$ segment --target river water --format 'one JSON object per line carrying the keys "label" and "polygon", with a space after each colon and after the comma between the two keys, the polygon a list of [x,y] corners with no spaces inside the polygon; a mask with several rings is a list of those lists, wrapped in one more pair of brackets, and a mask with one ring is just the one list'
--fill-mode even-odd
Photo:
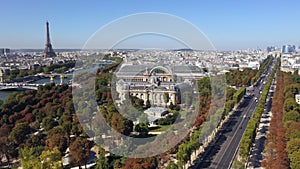
{"label": "river water", "polygon": [[[17,90],[18,91],[0,91],[0,100],[6,100],[9,96],[11,93],[16,92],[21,92]],[[45,78],[38,80],[34,82],[31,83],[37,84],[41,84],[50,83],[50,79],[48,78]],[[55,84],[59,84],[60,82],[60,77],[58,76],[56,76],[54,80]],[[68,76],[64,79],[64,83],[68,83],[72,78],[72,76]]]}
{"label": "river water", "polygon": [[[0,91],[0,100],[6,100],[9,96],[12,93],[17,91]],[[97,70],[97,69],[110,64],[111,64],[116,62],[110,61],[103,61],[105,62],[100,65],[96,65],[95,67],[89,69],[89,71],[93,72]],[[50,78],[44,78],[39,80],[38,80],[34,82],[31,83],[37,84],[41,84],[50,83]],[[65,77],[64,82],[64,83],[68,83],[72,78],[72,75]],[[55,84],[60,84],[60,77],[58,76],[56,76],[54,80]]]}
{"label": "river water", "polygon": [[13,91],[0,91],[0,100],[6,100],[12,92]]}

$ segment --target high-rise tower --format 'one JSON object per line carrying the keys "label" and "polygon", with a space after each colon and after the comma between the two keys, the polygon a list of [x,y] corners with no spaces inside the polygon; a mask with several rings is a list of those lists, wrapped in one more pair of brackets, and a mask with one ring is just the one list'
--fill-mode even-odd
{"label": "high-rise tower", "polygon": [[50,40],[49,24],[47,20],[46,25],[46,33],[47,31],[46,43],[45,48],[43,53],[43,57],[52,57],[56,56],[56,55],[52,47]]}

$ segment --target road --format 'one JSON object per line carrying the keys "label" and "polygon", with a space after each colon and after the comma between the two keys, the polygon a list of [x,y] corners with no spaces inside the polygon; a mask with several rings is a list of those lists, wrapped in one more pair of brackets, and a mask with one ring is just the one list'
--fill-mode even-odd
{"label": "road", "polygon": [[271,118],[271,114],[272,100],[274,93],[274,89],[276,77],[273,79],[273,83],[271,87],[270,88],[265,107],[265,109],[262,115],[258,128],[257,134],[252,148],[251,149],[250,157],[249,157],[248,161],[247,168],[252,168],[250,169],[257,168],[261,168],[262,156],[262,155],[264,148],[266,137],[269,127]]}
{"label": "road", "polygon": [[252,116],[255,109],[256,108],[261,95],[260,91],[264,90],[265,84],[264,82],[267,82],[272,71],[275,61],[273,61],[263,74],[265,75],[260,78],[258,83],[254,86],[254,96],[246,96],[235,112],[231,116],[228,121],[224,124],[222,128],[217,134],[214,140],[205,149],[204,153],[200,154],[194,162],[190,169],[208,168],[216,168],[221,169],[230,168],[234,159],[236,155],[237,149],[249,120]]}

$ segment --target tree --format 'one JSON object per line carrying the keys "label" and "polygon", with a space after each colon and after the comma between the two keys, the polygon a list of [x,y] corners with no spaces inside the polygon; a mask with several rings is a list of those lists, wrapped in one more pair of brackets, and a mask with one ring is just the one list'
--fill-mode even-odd
{"label": "tree", "polygon": [[165,103],[166,108],[167,106],[168,101],[169,103],[170,97],[168,93],[164,93],[163,95],[163,99]]}
{"label": "tree", "polygon": [[242,99],[246,92],[246,88],[245,87],[241,87],[238,91],[234,93],[233,98],[233,99],[235,102],[236,103],[237,103]]}
{"label": "tree", "polygon": [[[16,155],[16,147],[14,147],[14,146],[10,140],[6,137],[0,137],[0,154],[1,154],[7,159],[7,163],[10,164],[10,160],[14,155],[15,153]],[[0,163],[1,165],[1,161],[0,159]],[[1,130],[0,132],[1,134]]]}
{"label": "tree", "polygon": [[51,116],[49,116],[47,117],[42,120],[42,124],[43,128],[47,131],[51,129],[55,126],[55,122]]}
{"label": "tree", "polygon": [[224,111],[225,115],[226,115],[234,108],[235,102],[234,100],[228,100],[227,102],[226,100]]}
{"label": "tree", "polygon": [[19,150],[19,160],[20,158],[22,168],[27,169],[38,169],[40,168],[38,164],[39,164],[40,160],[39,161],[38,156],[42,153],[43,147],[33,147],[31,148],[25,147]]}
{"label": "tree", "polygon": [[142,109],[144,105],[144,100],[139,98],[136,98],[134,105],[136,107],[140,110],[142,110]]}
{"label": "tree", "polygon": [[62,153],[64,153],[68,146],[68,140],[64,135],[60,134],[55,134],[53,135],[49,138],[46,140],[46,149],[49,150],[54,150],[52,149],[56,148]]}
{"label": "tree", "polygon": [[211,90],[210,78],[209,77],[205,77],[201,79],[197,82],[197,86],[199,90],[199,92],[201,92],[203,88],[204,89],[206,88],[210,90]]}
{"label": "tree", "polygon": [[139,118],[139,123],[143,123],[149,125],[148,115],[146,113],[142,113]]}
{"label": "tree", "polygon": [[284,118],[284,122],[291,121],[300,122],[300,113],[297,111],[294,110],[284,113],[284,117],[282,118]]}
{"label": "tree", "polygon": [[78,122],[80,121],[74,121],[72,124],[71,134],[78,136],[79,136],[83,133],[83,129],[80,123]]}
{"label": "tree", "polygon": [[290,160],[290,165],[291,169],[300,169],[300,150],[299,150],[295,152],[289,156]]}
{"label": "tree", "polygon": [[291,140],[292,139],[300,138],[300,123],[298,122],[292,122],[289,126],[286,131],[286,137]]}
{"label": "tree", "polygon": [[172,102],[170,102],[169,109],[174,110],[175,106]]}
{"label": "tree", "polygon": [[154,169],[158,168],[157,163],[157,161],[155,157],[150,157],[146,158],[127,158],[122,169]]}
{"label": "tree", "polygon": [[179,166],[173,162],[171,162],[167,165],[166,169],[179,169]]}
{"label": "tree", "polygon": [[90,154],[90,147],[91,149],[90,143],[89,141],[83,138],[79,137],[77,137],[75,141],[71,143],[69,148],[70,152],[70,156],[69,161],[73,166],[79,166],[81,169],[81,165],[86,165],[88,158]]}
{"label": "tree", "polygon": [[39,168],[43,169],[47,168],[56,169],[62,169],[62,157],[60,152],[58,148],[56,146],[53,150],[49,150],[43,151],[39,158],[39,162],[41,167]]}
{"label": "tree", "polygon": [[294,75],[299,75],[299,71],[300,70],[296,69],[293,74]]}
{"label": "tree", "polygon": [[23,123],[18,123],[12,130],[11,134],[10,132],[10,137],[14,143],[18,145],[24,142],[25,138],[26,140],[26,135],[30,133],[30,128],[27,124]]}
{"label": "tree", "polygon": [[67,134],[65,130],[64,130],[62,126],[59,126],[55,127],[48,131],[47,134],[48,138],[52,137],[54,135],[59,134],[63,136],[67,136]]}
{"label": "tree", "polygon": [[287,143],[287,147],[286,149],[288,154],[290,155],[296,152],[296,151],[300,150],[300,138],[296,138],[296,139],[291,140]]}
{"label": "tree", "polygon": [[287,112],[291,111],[298,107],[298,105],[295,100],[294,98],[289,98],[285,100],[284,103],[284,110]]}
{"label": "tree", "polygon": [[108,158],[105,157],[105,150],[101,148],[100,148],[99,152],[99,156],[96,162],[96,166],[95,169],[108,169],[109,167],[109,163]]}
{"label": "tree", "polygon": [[116,169],[117,169],[121,168],[123,164],[122,163],[120,159],[119,159],[115,160],[115,161],[113,165],[113,168]]}
{"label": "tree", "polygon": [[165,118],[161,118],[158,120],[158,124],[161,125],[169,125],[174,123],[180,114],[178,112],[174,112],[172,116],[171,114],[166,116]]}
{"label": "tree", "polygon": [[187,104],[185,105],[189,107],[192,103],[192,97],[191,92],[187,91],[186,90],[183,94],[184,98],[184,103]]}
{"label": "tree", "polygon": [[123,117],[123,121],[125,128],[124,132],[122,134],[126,135],[130,135],[130,134],[133,130],[134,125],[132,121],[127,119]]}
{"label": "tree", "polygon": [[135,131],[138,132],[143,136],[149,135],[148,134],[149,130],[148,125],[147,125],[143,123],[140,123],[135,126]]}
{"label": "tree", "polygon": [[121,115],[118,113],[113,113],[113,114],[111,122],[112,127],[119,132],[125,135],[129,135],[132,132],[133,128],[133,122],[125,118]]}
{"label": "tree", "polygon": [[284,89],[288,82],[289,81],[285,73],[279,71],[277,74],[277,80],[276,85],[277,85],[272,102],[272,116],[273,116],[270,123],[269,132],[267,137],[265,149],[266,154],[265,158],[262,163],[263,167],[267,169],[280,168],[289,168],[289,163],[286,150],[286,140],[287,142],[289,136],[287,134],[284,127],[283,122],[283,112],[284,110],[283,105],[286,98],[285,97]]}
{"label": "tree", "polygon": [[228,87],[226,91],[226,99],[229,100],[233,100],[233,96],[236,91],[234,88]]}
{"label": "tree", "polygon": [[43,72],[48,73],[50,71],[49,68],[50,67],[44,67],[43,70]]}
{"label": "tree", "polygon": [[145,107],[146,109],[151,107],[151,104],[149,99],[147,99]]}
{"label": "tree", "polygon": [[42,134],[40,133],[36,135],[33,135],[29,138],[26,140],[26,146],[29,147],[45,146],[45,134]]}

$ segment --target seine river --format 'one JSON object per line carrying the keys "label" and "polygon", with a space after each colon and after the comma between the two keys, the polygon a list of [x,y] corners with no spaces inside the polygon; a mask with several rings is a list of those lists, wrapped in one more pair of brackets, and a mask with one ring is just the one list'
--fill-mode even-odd
{"label": "seine river", "polygon": [[[110,64],[115,63],[114,61],[107,60],[106,59],[103,63],[96,66],[92,68],[90,68],[90,71],[94,71],[97,70],[97,69]],[[9,96],[11,93],[16,92],[21,92],[19,91],[0,91],[0,100],[6,100]],[[45,78],[43,79],[38,80],[32,83],[36,84],[41,84],[50,83],[50,79],[49,78]],[[60,77],[58,76],[56,76],[54,80],[55,84],[59,84],[60,82]],[[68,83],[72,78],[72,74],[71,76],[67,76],[64,80],[65,83]]]}
{"label": "seine river", "polygon": [[[11,93],[16,92],[21,92],[19,91],[0,91],[0,100],[6,100],[8,98]],[[43,78],[45,79],[41,79],[34,82],[33,83],[37,84],[41,84],[50,83],[50,79],[48,78]],[[56,84],[59,84],[60,82],[60,77],[58,76],[56,76],[54,80]],[[64,82],[67,83],[71,80],[72,76],[67,76],[69,77],[65,78]]]}

